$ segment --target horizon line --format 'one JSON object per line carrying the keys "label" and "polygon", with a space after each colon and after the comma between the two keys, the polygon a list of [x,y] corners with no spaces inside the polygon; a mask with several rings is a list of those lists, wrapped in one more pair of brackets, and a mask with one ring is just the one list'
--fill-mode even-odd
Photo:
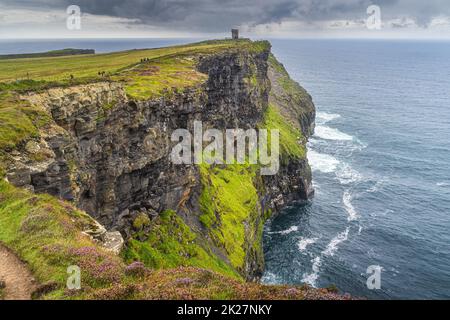
{"label": "horizon line", "polygon": [[[0,41],[19,41],[42,40],[128,40],[143,40],[147,39],[162,40],[192,39],[215,40],[228,39],[221,37],[195,36],[183,36],[168,36],[164,37],[158,36],[137,36],[111,37],[107,36],[81,37],[0,37]],[[251,37],[242,37],[242,40],[246,38],[254,41],[261,40],[363,40],[367,41],[389,40],[412,41],[440,41],[445,42],[450,41],[450,37],[375,37],[336,37],[326,36],[322,37],[302,36],[271,36],[263,37],[253,36]]]}

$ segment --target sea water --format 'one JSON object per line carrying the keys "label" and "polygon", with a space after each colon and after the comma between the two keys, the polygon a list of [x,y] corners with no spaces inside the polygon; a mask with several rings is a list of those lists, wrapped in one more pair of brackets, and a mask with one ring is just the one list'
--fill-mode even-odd
{"label": "sea water", "polygon": [[[266,283],[308,284],[317,287],[336,286],[340,291],[367,298],[450,298],[450,42],[301,40],[273,40],[273,51],[294,78],[304,86],[312,96],[317,108],[316,130],[308,145],[308,157],[313,173],[315,196],[310,202],[291,206],[266,225],[264,240],[266,270],[262,280]],[[367,284],[369,266],[381,266],[381,289],[369,291]]]}

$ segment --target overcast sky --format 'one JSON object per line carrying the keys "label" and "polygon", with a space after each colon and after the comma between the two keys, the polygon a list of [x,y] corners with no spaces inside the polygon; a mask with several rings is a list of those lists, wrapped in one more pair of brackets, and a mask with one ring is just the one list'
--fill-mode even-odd
{"label": "overcast sky", "polygon": [[[450,0],[277,0],[126,0],[0,0],[0,38],[4,38],[125,37],[185,37],[222,36],[229,33],[230,27],[239,27],[244,35],[260,38],[270,37],[355,37],[382,38],[386,37],[401,38],[450,38]],[[78,5],[81,10],[81,30],[68,30],[66,26],[67,15],[66,10],[69,5]],[[367,28],[367,8],[374,4],[381,8],[381,30],[371,30]]]}

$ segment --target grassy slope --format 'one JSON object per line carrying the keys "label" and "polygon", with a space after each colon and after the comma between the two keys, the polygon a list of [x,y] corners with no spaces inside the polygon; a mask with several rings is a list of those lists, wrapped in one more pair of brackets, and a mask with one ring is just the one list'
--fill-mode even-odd
{"label": "grassy slope", "polygon": [[[277,60],[273,54],[270,54],[268,62],[269,62],[269,73],[271,76],[272,88],[269,100],[272,105],[278,110],[278,112],[291,127],[302,131],[304,135],[311,135],[311,128],[307,126],[314,120],[315,108],[311,98],[307,91],[289,76],[289,74],[283,65]],[[300,135],[303,144],[306,144],[306,140],[304,136]]]}
{"label": "grassy slope", "polygon": [[199,238],[198,234],[193,232],[175,212],[171,211],[166,211],[153,221],[148,221],[149,230],[145,230],[149,237],[143,241],[136,240],[143,236],[143,232],[136,234],[134,239],[129,242],[128,247],[123,254],[124,260],[130,263],[134,261],[140,261],[144,262],[146,266],[157,269],[164,268],[173,268],[179,266],[193,266],[203,268],[233,277],[239,277],[238,273],[215,255],[206,247],[203,241]]}
{"label": "grassy slope", "polygon": [[79,265],[82,270],[82,283],[87,292],[92,289],[107,287],[114,283],[121,281],[124,266],[121,260],[100,248],[80,231],[93,223],[91,218],[83,212],[78,210],[71,205],[47,195],[35,195],[27,191],[15,188],[5,181],[0,180],[0,241],[19,255],[29,266],[39,283],[55,283],[55,290],[50,297],[57,298],[64,294],[64,286],[67,276],[67,267],[71,265]]}
{"label": "grassy slope", "polygon": [[[172,84],[169,80],[179,80],[172,83],[178,86],[182,85],[181,79],[189,80],[199,76],[199,80],[203,80],[195,70],[196,56],[233,50],[260,50],[267,46],[267,42],[252,42],[244,40],[234,41],[229,40],[225,41],[207,41],[186,45],[163,48],[142,50],[134,50],[105,54],[62,57],[18,59],[0,61],[0,90],[11,90],[18,89],[22,90],[44,88],[48,86],[56,86],[69,85],[73,83],[85,83],[103,80],[111,75],[112,80],[119,80],[134,83],[140,83],[148,77],[151,84],[165,85],[168,89]],[[143,58],[149,60],[143,62]]]}
{"label": "grassy slope", "polygon": [[[107,252],[81,232],[84,225],[90,225],[90,218],[84,213],[78,210],[71,205],[47,195],[36,195],[13,187],[4,180],[0,180],[0,241],[15,252],[29,266],[39,283],[46,284],[50,289],[37,298],[52,299],[251,299],[310,299],[325,298],[334,299],[341,298],[326,290],[317,290],[306,287],[268,286],[251,283],[245,283],[234,276],[216,273],[209,270],[193,267],[164,268],[157,270],[150,270],[136,263],[126,266],[122,259]],[[70,291],[64,288],[68,277],[67,268],[71,265],[78,265],[81,269],[81,291]],[[180,239],[180,229],[175,229],[176,237],[158,245],[165,244],[167,248],[156,248],[164,253],[187,253],[196,255],[196,251],[180,252],[175,248],[189,244],[181,241],[173,243],[173,239]],[[172,213],[168,212],[160,218],[168,224],[159,221],[156,228],[174,223],[176,219]],[[199,255],[200,263],[209,268],[205,263],[212,260]],[[164,236],[161,232],[166,230],[161,229],[154,237]],[[185,259],[180,256],[173,259]],[[173,261],[175,266],[179,261]],[[186,238],[187,242],[194,241]]]}
{"label": "grassy slope", "polygon": [[256,175],[255,166],[243,165],[209,166],[205,165],[200,167],[203,189],[200,199],[200,206],[202,210],[202,214],[200,220],[206,228],[211,237],[217,246],[224,249],[232,266],[237,269],[243,271],[245,266],[245,259],[249,246],[255,245],[259,245],[259,239],[248,239],[246,230],[258,229],[260,226],[256,225],[259,205],[257,190],[254,184],[254,180]]}
{"label": "grassy slope", "polygon": [[0,154],[3,149],[7,151],[16,147],[18,144],[31,138],[39,136],[39,129],[41,128],[51,121],[51,116],[43,110],[32,106],[28,103],[19,99],[14,93],[6,92],[0,92]]}
{"label": "grassy slope", "polygon": [[159,49],[139,50],[135,50],[113,53],[71,57],[36,58],[11,60],[0,61],[0,82],[11,82],[17,80],[30,78],[34,80],[55,81],[63,81],[67,79],[72,75],[77,78],[92,77],[97,77],[99,71],[104,71],[110,73],[116,73],[122,69],[140,62],[144,58],[154,59],[176,53],[177,54],[194,50],[199,46],[179,46]]}
{"label": "grassy slope", "polygon": [[[279,130],[280,134],[280,154],[283,159],[291,158],[304,158],[306,155],[306,149],[304,144],[302,144],[303,135],[302,135],[301,131],[292,126],[287,120],[280,112],[277,105],[270,104],[268,108],[265,113],[264,119],[261,125],[261,129],[262,128],[268,129],[268,131],[275,129]],[[270,138],[270,132],[268,136]]]}
{"label": "grassy slope", "polygon": [[[276,58],[273,54],[270,54],[268,62],[270,67],[274,69],[277,74],[277,80],[278,84],[282,87],[284,94],[290,97],[296,106],[303,105],[302,100],[306,98],[309,98],[307,93],[297,82],[292,79],[287,71],[283,65]],[[275,95],[278,94],[274,91],[271,93]]]}

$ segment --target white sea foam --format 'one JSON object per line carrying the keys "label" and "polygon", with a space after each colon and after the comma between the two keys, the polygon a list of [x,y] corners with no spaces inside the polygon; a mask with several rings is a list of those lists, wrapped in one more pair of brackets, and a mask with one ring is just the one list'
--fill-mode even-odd
{"label": "white sea foam", "polygon": [[352,168],[349,164],[340,162],[339,160],[329,154],[325,154],[319,153],[309,148],[308,153],[308,159],[310,164],[313,171],[319,171],[325,173],[330,173],[335,172],[338,179],[339,179],[340,183],[345,185],[360,181],[363,179],[362,175],[357,171]]}
{"label": "white sea foam", "polygon": [[297,232],[299,230],[298,226],[291,226],[289,229],[281,231],[280,234],[287,235],[285,234],[289,234],[293,232]]}
{"label": "white sea foam", "polygon": [[323,124],[333,120],[337,119],[341,117],[339,114],[332,114],[324,112],[317,112],[316,117],[316,122],[319,123]]}
{"label": "white sea foam", "polygon": [[335,140],[350,141],[354,140],[352,136],[342,132],[337,129],[325,126],[318,125],[315,129],[315,136],[327,140]]}
{"label": "white sea foam", "polygon": [[339,170],[336,171],[336,175],[339,179],[340,183],[345,185],[360,181],[363,179],[362,175],[357,171],[353,169],[350,165],[346,163],[342,163],[339,167]]}
{"label": "white sea foam", "polygon": [[303,238],[303,237],[299,240],[298,244],[298,248],[300,252],[305,252],[308,245],[314,244],[318,239],[319,238]]}
{"label": "white sea foam", "polygon": [[435,184],[437,185],[435,186],[443,187],[450,186],[450,183],[443,182],[439,182]]}
{"label": "white sea foam", "polygon": [[340,162],[337,159],[330,155],[324,154],[319,153],[313,150],[309,150],[308,153],[308,159],[311,166],[312,170],[316,171],[320,171],[326,173],[330,173],[335,171]]}
{"label": "white sea foam", "polygon": [[302,282],[308,284],[313,287],[316,287],[316,283],[319,276],[320,268],[322,264],[320,255],[311,260],[312,264],[312,273],[307,273],[303,274]]}
{"label": "white sea foam", "polygon": [[357,220],[359,216],[351,201],[352,201],[352,197],[351,193],[347,190],[346,190],[343,195],[343,202],[345,209],[346,210],[348,214],[348,218],[347,218],[349,222],[352,221]]}
{"label": "white sea foam", "polygon": [[267,232],[270,234],[279,234],[286,235],[291,233],[296,232],[299,230],[298,226],[291,226],[291,227],[285,230],[273,232]]}
{"label": "white sea foam", "polygon": [[334,255],[338,249],[339,244],[347,240],[350,228],[348,227],[347,226],[346,230],[339,234],[334,238],[333,238],[322,253],[323,255],[328,256],[334,256]]}
{"label": "white sea foam", "polygon": [[360,224],[358,231],[358,235],[362,235],[361,234],[363,230],[363,226],[361,225]]}
{"label": "white sea foam", "polygon": [[375,193],[381,190],[382,187],[385,182],[386,179],[379,179],[371,188],[366,191],[366,193]]}
{"label": "white sea foam", "polygon": [[347,240],[350,229],[350,227],[347,227],[346,230],[339,234],[334,238],[330,242],[327,246],[324,251],[322,251],[320,255],[311,260],[312,264],[312,272],[303,274],[302,282],[306,283],[312,286],[312,287],[316,287],[316,283],[319,277],[320,271],[322,264],[322,256],[334,256],[334,255],[338,249],[339,244]]}

